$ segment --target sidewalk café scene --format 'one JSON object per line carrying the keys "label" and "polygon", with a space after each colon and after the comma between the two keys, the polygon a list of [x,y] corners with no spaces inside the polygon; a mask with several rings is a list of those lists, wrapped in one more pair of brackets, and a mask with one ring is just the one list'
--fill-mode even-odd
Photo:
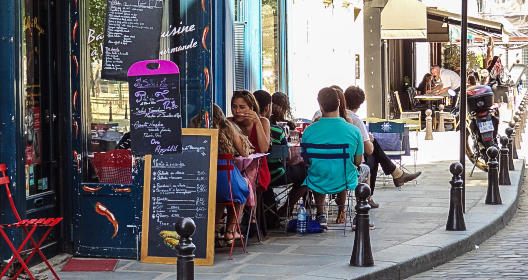
{"label": "sidewalk caf\u00e9 scene", "polygon": [[[516,0],[325,0],[262,0],[258,1],[162,0],[98,0],[66,1],[8,1],[0,10],[0,51],[4,104],[0,119],[0,279],[459,279],[495,279],[512,272],[482,257],[471,273],[462,257],[487,253],[486,244],[503,232],[516,232],[507,225],[522,216],[525,163],[528,153],[525,130],[528,113],[528,3]],[[503,253],[500,258],[524,257],[525,244],[517,239],[519,252]],[[521,268],[512,275],[522,280],[528,273]],[[461,274],[456,263],[468,268]]]}

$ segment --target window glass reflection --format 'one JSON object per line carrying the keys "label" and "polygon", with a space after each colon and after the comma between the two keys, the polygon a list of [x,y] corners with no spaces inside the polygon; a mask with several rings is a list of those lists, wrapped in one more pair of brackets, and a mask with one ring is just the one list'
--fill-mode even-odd
{"label": "window glass reflection", "polygon": [[87,40],[89,56],[87,71],[85,77],[89,85],[88,90],[89,96],[85,100],[85,127],[89,132],[86,136],[84,171],[84,181],[92,182],[130,184],[132,180],[130,144],[128,140],[130,126],[128,96],[128,83],[117,81],[101,79],[101,71],[102,67],[105,15],[107,1],[97,0],[88,0],[87,5],[87,10],[85,23],[87,27]]}
{"label": "window glass reflection", "polygon": [[279,87],[280,45],[280,36],[279,17],[278,0],[263,0],[262,3],[262,78],[263,88],[272,93],[277,91]]}

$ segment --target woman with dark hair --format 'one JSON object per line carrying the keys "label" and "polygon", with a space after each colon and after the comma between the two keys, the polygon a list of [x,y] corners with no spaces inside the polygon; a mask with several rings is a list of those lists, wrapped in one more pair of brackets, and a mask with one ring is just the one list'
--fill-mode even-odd
{"label": "woman with dark hair", "polygon": [[[234,92],[231,101],[231,108],[233,115],[233,117],[228,118],[239,126],[245,135],[248,136],[257,153],[264,153],[268,151],[270,143],[270,131],[268,119],[259,115],[259,106],[253,95],[248,90],[239,90]],[[267,185],[262,187],[267,188]]]}
{"label": "woman with dark hair", "polygon": [[270,117],[270,121],[272,124],[276,124],[279,122],[285,122],[288,124],[290,131],[295,129],[296,127],[295,123],[292,121],[291,110],[289,99],[284,93],[280,92],[275,92],[272,96],[272,114]]}
{"label": "woman with dark hair", "polygon": [[418,95],[427,94],[431,93],[434,86],[433,83],[433,75],[429,73],[426,73],[423,77],[423,78],[418,87],[417,90]]}
{"label": "woman with dark hair", "polygon": [[[270,134],[270,124],[268,119],[259,115],[260,111],[258,104],[253,94],[246,90],[234,91],[231,101],[231,110],[234,117],[227,118],[236,124],[249,139],[254,148],[256,153],[264,153],[268,152],[271,143]],[[260,161],[257,179],[257,187],[259,191],[266,192],[271,181],[271,177],[268,166],[266,157],[262,157]],[[255,229],[257,225],[251,225],[251,228]],[[250,223],[254,223],[256,222],[253,218]],[[260,220],[259,223],[263,223],[265,221]],[[266,230],[262,226],[260,230]],[[257,204],[255,200],[255,207]]]}
{"label": "woman with dark hair", "polygon": [[504,69],[499,56],[494,56],[487,69],[489,73],[489,84],[493,84],[495,83],[499,85],[503,83],[502,79],[504,74]]}

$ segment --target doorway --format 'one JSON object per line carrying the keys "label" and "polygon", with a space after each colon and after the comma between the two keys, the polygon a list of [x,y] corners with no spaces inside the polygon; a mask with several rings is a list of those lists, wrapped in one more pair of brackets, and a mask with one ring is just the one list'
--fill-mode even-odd
{"label": "doorway", "polygon": [[[30,219],[46,217],[60,217],[57,195],[59,187],[58,173],[59,169],[59,153],[58,116],[58,96],[56,71],[57,47],[55,12],[54,4],[47,0],[34,0],[32,1],[21,1],[20,17],[21,21],[20,52],[21,56],[20,65],[21,95],[22,135],[24,182],[26,203],[25,208],[26,218]],[[59,231],[54,229],[41,247],[46,254],[53,255],[59,251]],[[35,232],[38,240],[44,230]],[[18,211],[23,210],[20,205]]]}

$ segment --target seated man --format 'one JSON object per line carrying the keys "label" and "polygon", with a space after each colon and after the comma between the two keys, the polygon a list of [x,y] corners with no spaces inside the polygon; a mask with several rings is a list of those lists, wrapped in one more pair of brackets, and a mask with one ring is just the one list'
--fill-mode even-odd
{"label": "seated man", "polygon": [[[358,177],[359,173],[357,167],[361,165],[364,150],[361,134],[359,129],[339,116],[339,107],[340,103],[338,94],[333,88],[322,88],[318,94],[318,100],[323,116],[319,121],[307,127],[302,138],[302,143],[319,144],[349,144],[347,151],[350,156],[346,161],[346,166],[347,174],[344,174],[344,168],[342,159],[329,160],[327,159],[311,159],[306,178],[303,184],[307,186],[314,191],[314,196],[317,207],[317,214],[316,219],[324,228],[327,224],[324,208],[326,194],[337,194],[347,189],[354,190],[358,183]],[[362,178],[359,180],[364,180],[368,175],[368,168],[361,168]],[[306,150],[311,153],[311,148]],[[328,152],[336,152],[331,150]]]}
{"label": "seated man", "polygon": [[385,153],[371,133],[368,133],[364,124],[356,114],[365,99],[364,91],[360,88],[355,86],[351,86],[344,91],[347,107],[352,113],[349,117],[355,126],[359,128],[363,137],[365,154],[365,161],[369,167],[371,175],[370,180],[371,196],[368,201],[370,206],[377,209],[379,205],[373,201],[372,196],[374,191],[378,168],[379,164],[386,175],[391,175],[395,186],[400,187],[407,182],[415,179],[422,174],[420,172],[409,174],[397,167]]}

